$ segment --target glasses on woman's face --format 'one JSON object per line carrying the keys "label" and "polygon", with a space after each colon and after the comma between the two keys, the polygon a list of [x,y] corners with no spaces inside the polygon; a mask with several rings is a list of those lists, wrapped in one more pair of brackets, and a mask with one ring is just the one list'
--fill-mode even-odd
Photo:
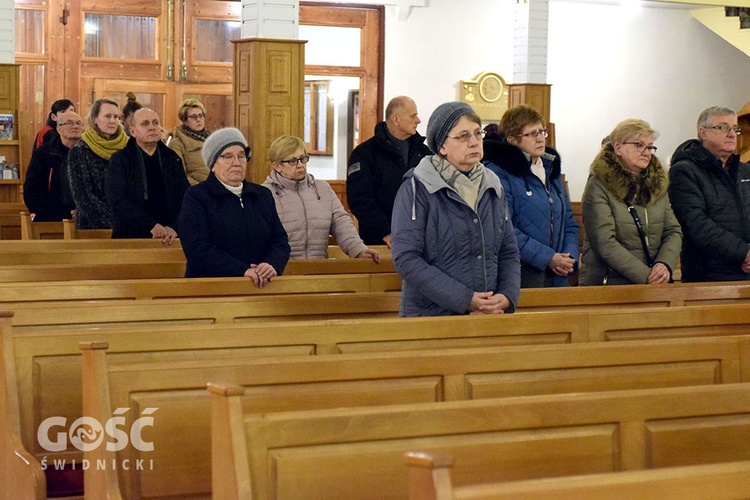
{"label": "glasses on woman's face", "polygon": [[198,120],[204,119],[205,117],[204,113],[197,113],[195,114],[187,115],[187,118],[197,121]]}
{"label": "glasses on woman's face", "polygon": [[453,139],[457,140],[461,142],[468,142],[473,137],[480,141],[486,136],[486,131],[479,129],[472,133],[467,131],[464,132],[456,136],[447,136],[447,138]]}
{"label": "glasses on woman's face", "polygon": [[285,163],[289,165],[290,166],[295,167],[299,164],[305,164],[309,162],[310,158],[307,154],[298,158],[293,158],[285,160],[282,160],[278,163]]}
{"label": "glasses on woman's face", "polygon": [[244,153],[236,154],[232,154],[226,153],[219,156],[222,160],[229,164],[233,164],[235,160],[241,163],[247,162],[247,158]]}
{"label": "glasses on woman's face", "polygon": [[519,134],[516,136],[521,137],[529,137],[533,139],[535,139],[540,136],[543,138],[547,138],[548,136],[548,129],[547,129],[541,128],[543,129],[540,129],[529,132],[523,134]]}
{"label": "glasses on woman's face", "polygon": [[658,148],[656,146],[650,145],[645,144],[641,142],[623,142],[623,144],[627,144],[634,145],[637,151],[642,154],[646,150],[652,154],[656,152]]}

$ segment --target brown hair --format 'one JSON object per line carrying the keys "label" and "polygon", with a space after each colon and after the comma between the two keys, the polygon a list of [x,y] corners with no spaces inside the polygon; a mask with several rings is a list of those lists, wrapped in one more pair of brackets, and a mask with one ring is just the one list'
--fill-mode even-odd
{"label": "brown hair", "polygon": [[119,107],[118,103],[114,100],[109,98],[100,98],[94,102],[86,118],[86,123],[87,127],[91,128],[97,132],[97,133],[101,134],[101,130],[98,128],[94,122],[94,119],[98,117],[101,111],[102,104],[110,104],[115,106],[119,112]]}
{"label": "brown hair", "polygon": [[535,109],[525,104],[521,104],[510,108],[503,114],[499,126],[500,132],[507,138],[521,134],[524,127],[537,123],[541,123],[543,127],[546,127],[545,121],[542,115]]}
{"label": "brown hair", "polygon": [[180,105],[178,111],[178,117],[182,123],[187,121],[188,110],[195,107],[199,108],[205,116],[205,108],[201,101],[197,99],[191,98],[186,98]]}

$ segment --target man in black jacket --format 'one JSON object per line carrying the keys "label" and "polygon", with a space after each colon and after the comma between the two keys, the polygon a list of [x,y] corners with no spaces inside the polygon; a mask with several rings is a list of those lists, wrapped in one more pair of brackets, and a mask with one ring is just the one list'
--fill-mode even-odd
{"label": "man in black jacket", "polygon": [[58,116],[56,121],[58,133],[34,151],[26,173],[23,193],[26,206],[34,216],[34,221],[59,221],[73,218],[75,211],[75,204],[70,189],[67,172],[67,159],[69,150],[81,140],[84,127],[84,123],[81,117],[74,111],[65,111]]}
{"label": "man in black jacket", "polygon": [[704,110],[699,117],[697,127],[698,139],[688,140],[677,148],[671,160],[669,194],[673,210],[682,227],[683,239],[681,258],[682,282],[738,280],[750,279],[750,165],[740,161],[735,151],[740,130],[735,112],[728,108],[715,106]]}
{"label": "man in black jacket", "polygon": [[160,239],[166,244],[170,244],[177,236],[177,223],[183,196],[189,185],[182,163],[178,155],[161,142],[161,126],[157,115],[152,109],[142,108],[134,113],[130,130],[131,138],[125,148],[113,155],[108,166],[105,185],[106,193],[112,216],[113,238],[151,238]]}
{"label": "man in black jacket", "polygon": [[417,126],[422,122],[419,118],[416,104],[408,97],[400,96],[391,100],[386,108],[385,121],[378,123],[375,128],[375,135],[355,148],[348,161],[347,180],[347,201],[352,212],[358,221],[360,235],[366,245],[387,244],[390,248],[391,236],[391,215],[396,194],[402,182],[403,175],[410,169],[416,166],[423,157],[432,153],[424,143],[424,137],[417,133]]}

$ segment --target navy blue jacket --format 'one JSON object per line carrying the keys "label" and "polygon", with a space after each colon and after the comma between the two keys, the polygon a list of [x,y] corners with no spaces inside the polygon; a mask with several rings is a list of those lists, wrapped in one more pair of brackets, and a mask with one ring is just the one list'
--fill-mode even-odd
{"label": "navy blue jacket", "polygon": [[518,245],[522,264],[522,287],[568,286],[568,277],[556,276],[547,266],[555,253],[569,253],[578,264],[580,255],[579,240],[579,227],[573,216],[572,208],[562,181],[559,156],[551,147],[542,159],[546,174],[545,185],[531,170],[530,161],[519,147],[509,143],[485,140],[483,164],[499,177],[505,192]]}
{"label": "navy blue jacket", "polygon": [[502,188],[496,176],[485,170],[479,190],[476,210],[468,205],[443,179],[432,164],[432,156],[427,156],[408,174],[397,195],[394,207],[392,223],[392,254],[395,268],[403,280],[400,307],[400,316],[435,316],[467,313],[474,292],[490,291],[506,295],[511,305],[505,312],[513,312],[518,301],[520,286],[519,254]]}
{"label": "navy blue jacket", "polygon": [[269,263],[281,275],[289,259],[290,249],[286,233],[278,216],[272,194],[267,188],[243,180],[242,198],[226,189],[211,172],[206,181],[190,187],[185,195],[179,221],[181,243],[187,259],[186,277],[242,277],[251,264]]}

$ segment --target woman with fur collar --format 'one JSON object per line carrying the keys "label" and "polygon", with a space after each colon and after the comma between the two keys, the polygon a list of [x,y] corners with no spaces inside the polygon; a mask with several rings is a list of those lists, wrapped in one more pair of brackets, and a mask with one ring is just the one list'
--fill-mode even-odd
{"label": "woman with fur collar", "polygon": [[621,121],[603,142],[602,149],[591,165],[591,172],[584,191],[582,202],[585,238],[580,279],[580,285],[625,284],[657,284],[668,283],[677,264],[682,240],[681,230],[670,206],[667,194],[667,174],[655,154],[656,148],[653,143],[658,134],[646,121],[635,119]]}
{"label": "woman with fur collar", "polygon": [[568,286],[568,275],[576,270],[579,259],[579,230],[561,177],[560,160],[555,150],[546,147],[547,130],[542,115],[535,109],[526,105],[519,105],[508,109],[501,119],[499,130],[507,139],[489,137],[485,142],[484,165],[499,176],[504,188],[521,257],[521,288],[528,288]]}

